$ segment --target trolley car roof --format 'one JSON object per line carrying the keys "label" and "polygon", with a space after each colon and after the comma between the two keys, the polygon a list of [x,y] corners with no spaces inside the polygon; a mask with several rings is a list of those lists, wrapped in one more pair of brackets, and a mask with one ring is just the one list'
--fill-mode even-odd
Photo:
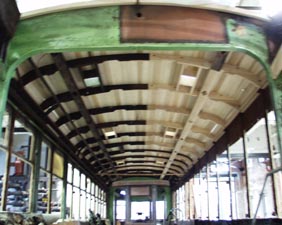
{"label": "trolley car roof", "polygon": [[[19,66],[15,78],[11,83],[10,99],[22,99],[25,103],[19,102],[22,108],[30,108],[46,123],[46,129],[59,140],[64,142],[70,152],[91,171],[98,181],[108,183],[128,177],[144,176],[168,180],[176,187],[181,180],[201,158],[205,156],[211,148],[219,139],[236,116],[245,111],[258,96],[261,90],[267,88],[267,81],[265,71],[261,64],[252,57],[244,53],[235,51],[193,50],[143,50],[95,51],[91,50],[87,51],[62,52],[37,54],[30,57]],[[202,36],[209,42],[225,42],[226,35],[217,28],[211,36],[213,23],[218,21],[210,21],[211,28]],[[133,29],[132,20],[129,20],[130,8],[124,8],[124,38],[145,38],[141,32],[129,37],[126,29]],[[145,18],[153,12],[143,6]],[[197,31],[197,26],[191,28],[194,33],[186,34],[192,36]],[[137,23],[138,29],[145,30],[142,24]],[[175,23],[173,16],[167,19]],[[195,11],[201,16],[200,8]],[[186,23],[178,25],[186,27]]]}

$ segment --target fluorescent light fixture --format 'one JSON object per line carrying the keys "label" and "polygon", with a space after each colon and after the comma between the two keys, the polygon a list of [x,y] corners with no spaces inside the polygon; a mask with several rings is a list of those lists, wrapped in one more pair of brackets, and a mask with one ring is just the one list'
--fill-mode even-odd
{"label": "fluorescent light fixture", "polygon": [[92,77],[90,78],[85,78],[84,81],[86,86],[89,87],[96,87],[101,85],[100,81],[98,77]]}
{"label": "fluorescent light fixture", "polygon": [[164,136],[175,137],[177,133],[177,129],[173,128],[167,127],[165,132],[164,135]]}
{"label": "fluorescent light fixture", "polygon": [[110,132],[105,132],[105,135],[108,137],[112,136],[116,136],[116,132],[114,131],[108,131]]}
{"label": "fluorescent light fixture", "polygon": [[217,124],[215,124],[211,130],[210,133],[215,133],[215,131],[219,125]]}
{"label": "fluorescent light fixture", "polygon": [[156,160],[156,164],[158,164],[163,165],[164,163],[164,161]]}
{"label": "fluorescent light fixture", "polygon": [[121,190],[120,192],[120,196],[121,195],[125,196],[126,195],[126,191],[125,190]]}
{"label": "fluorescent light fixture", "polygon": [[112,137],[116,137],[117,136],[116,132],[112,129],[108,129],[106,130],[107,129],[103,130],[104,134],[106,138]]}
{"label": "fluorescent light fixture", "polygon": [[195,85],[196,81],[196,77],[194,76],[182,74],[183,75],[180,75],[179,81],[179,85],[187,86],[191,87]]}
{"label": "fluorescent light fixture", "polygon": [[125,163],[125,161],[123,160],[119,161],[116,161],[117,165],[124,165]]}

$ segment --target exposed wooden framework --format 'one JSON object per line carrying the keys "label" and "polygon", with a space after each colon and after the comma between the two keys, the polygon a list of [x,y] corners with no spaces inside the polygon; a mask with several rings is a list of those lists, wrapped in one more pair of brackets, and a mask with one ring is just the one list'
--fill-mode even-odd
{"label": "exposed wooden framework", "polygon": [[[108,51],[63,52],[50,54],[34,55],[17,68],[17,76],[12,82],[10,93],[10,101],[31,115],[44,130],[65,149],[69,149],[70,158],[79,159],[84,168],[89,169],[100,185],[131,176],[148,176],[168,180],[176,188],[209,154],[210,150],[225,134],[226,129],[239,114],[244,112],[267,85],[266,78],[261,65],[247,54],[222,50],[214,51],[185,51],[123,50],[116,53]],[[179,41],[189,42],[204,38],[207,43],[228,43],[225,25],[228,16],[211,11],[204,17],[205,12],[195,9],[189,14],[198,24],[201,19],[207,20],[211,26],[201,28],[201,33],[196,25],[190,26],[187,16],[187,8],[175,8],[179,15],[175,13],[160,15],[155,21],[161,24],[165,22],[175,29],[172,42]],[[169,40],[170,35],[162,35],[162,27],[158,27],[155,34],[139,32],[143,29],[152,29],[152,22],[148,20],[140,20],[133,14],[132,7],[121,7],[120,39],[121,43]],[[154,18],[153,8],[159,10],[165,8],[158,6],[143,8],[147,18]],[[174,20],[180,16],[183,20],[182,26],[178,26]],[[139,30],[135,30],[133,24],[138,24]]]}

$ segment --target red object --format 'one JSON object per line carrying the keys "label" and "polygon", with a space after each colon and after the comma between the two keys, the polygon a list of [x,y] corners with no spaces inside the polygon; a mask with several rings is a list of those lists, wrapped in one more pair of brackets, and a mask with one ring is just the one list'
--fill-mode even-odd
{"label": "red object", "polygon": [[14,163],[15,169],[15,175],[23,175],[23,162],[17,159]]}

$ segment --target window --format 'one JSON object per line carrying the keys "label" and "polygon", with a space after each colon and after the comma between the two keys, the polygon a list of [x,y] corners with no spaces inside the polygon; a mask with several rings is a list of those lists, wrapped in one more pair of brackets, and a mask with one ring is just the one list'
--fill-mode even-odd
{"label": "window", "polygon": [[247,188],[247,184],[246,175],[247,171],[246,169],[244,151],[243,140],[241,137],[239,140],[229,147],[230,161],[231,176],[232,202],[232,213],[233,219],[240,219],[247,218],[248,216],[248,211]]}
{"label": "window", "polygon": [[218,212],[219,208],[218,201],[219,197],[218,192],[218,174],[217,161],[213,161],[213,162],[209,164],[208,177],[208,184],[209,210],[209,219],[212,220],[218,220]]}
{"label": "window", "polygon": [[[265,123],[265,119],[260,119],[246,134],[246,145],[247,157],[248,178],[249,192],[249,200],[251,213],[251,217],[253,217],[259,202],[260,195],[263,185],[266,174],[272,169],[271,164],[269,150],[267,142],[267,133]],[[268,179],[267,183],[258,212],[257,217],[264,218],[270,217],[275,213],[272,183],[272,179]]]}
{"label": "window", "polygon": [[[270,140],[271,153],[273,166],[273,169],[277,169],[277,168],[281,167],[281,156],[279,150],[278,142],[276,120],[274,113],[274,111],[272,111],[267,114],[268,124],[268,132]],[[282,187],[282,171],[280,171],[274,174],[275,195],[276,202],[277,208],[277,213],[280,218],[282,217],[282,191],[281,193]]]}
{"label": "window", "polygon": [[218,180],[219,198],[219,218],[225,220],[230,220],[231,218],[230,195],[230,190],[229,171],[229,162],[228,158],[227,151],[224,151],[222,154],[217,157],[217,162]]}
{"label": "window", "polygon": [[150,219],[150,201],[131,201],[131,220],[139,221],[148,220]]}
{"label": "window", "polygon": [[63,188],[62,190],[63,181],[59,178],[55,176],[53,176],[52,183],[52,190],[51,207],[51,213],[57,213],[61,211],[62,193]]}

